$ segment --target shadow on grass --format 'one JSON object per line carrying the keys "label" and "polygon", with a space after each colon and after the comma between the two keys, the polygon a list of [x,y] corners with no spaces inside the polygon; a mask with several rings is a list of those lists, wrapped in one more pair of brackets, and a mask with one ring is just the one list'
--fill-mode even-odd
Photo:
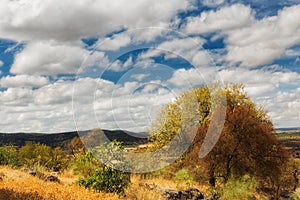
{"label": "shadow on grass", "polygon": [[23,192],[17,192],[11,189],[0,189],[0,200],[47,200],[41,196],[36,192],[31,193]]}

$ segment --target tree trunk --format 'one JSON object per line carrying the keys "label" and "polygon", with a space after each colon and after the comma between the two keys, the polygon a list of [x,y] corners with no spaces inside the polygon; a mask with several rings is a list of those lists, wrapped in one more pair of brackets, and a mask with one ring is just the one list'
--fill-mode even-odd
{"label": "tree trunk", "polygon": [[216,164],[212,164],[210,167],[209,172],[209,184],[213,187],[215,187],[216,183],[215,172],[214,173],[215,165]]}

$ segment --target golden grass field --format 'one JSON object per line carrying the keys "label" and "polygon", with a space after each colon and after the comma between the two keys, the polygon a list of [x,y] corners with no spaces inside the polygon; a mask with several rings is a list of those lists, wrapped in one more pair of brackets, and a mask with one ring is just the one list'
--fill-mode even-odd
{"label": "golden grass field", "polygon": [[[142,180],[137,176],[132,176],[130,186],[126,189],[126,193],[125,197],[120,197],[116,195],[112,194],[99,193],[73,184],[73,183],[78,177],[67,171],[59,175],[58,176],[62,183],[47,182],[31,175],[21,170],[13,169],[7,166],[0,166],[0,200],[87,200],[115,200],[119,199],[128,200],[165,200],[162,194],[155,190],[150,190],[140,185],[142,183],[146,183],[151,184],[155,183],[158,187],[166,189],[176,189],[177,187],[176,183],[171,180],[156,179]],[[194,183],[193,186],[201,190],[201,191],[206,190],[198,184]]]}
{"label": "golden grass field", "polygon": [[120,199],[117,195],[112,194],[96,193],[95,191],[86,189],[69,183],[72,178],[68,177],[58,177],[61,179],[61,183],[46,182],[19,170],[15,170],[5,166],[0,166],[0,200],[87,200],[85,199],[94,200],[105,199],[109,200],[113,200]]}

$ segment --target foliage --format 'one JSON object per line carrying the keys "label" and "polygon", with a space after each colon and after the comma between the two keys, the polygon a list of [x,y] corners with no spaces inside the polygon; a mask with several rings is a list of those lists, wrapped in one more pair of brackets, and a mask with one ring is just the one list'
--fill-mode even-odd
{"label": "foliage", "polygon": [[17,148],[15,146],[11,145],[6,145],[1,147],[0,148],[0,165],[7,165],[14,166],[14,167],[19,165],[18,156]]}
{"label": "foliage", "polygon": [[60,147],[53,149],[50,147],[44,144],[27,143],[27,144],[19,149],[18,157],[19,157],[20,164],[26,167],[31,168],[35,168],[44,167],[49,170],[58,171],[62,170],[62,169],[66,168],[67,164],[66,157]]}
{"label": "foliage", "polygon": [[191,184],[193,180],[193,176],[191,175],[187,169],[182,169],[180,170],[175,173],[173,178],[177,184],[177,188],[180,189],[186,189],[185,186],[189,187],[187,188],[191,187]]}
{"label": "foliage", "polygon": [[93,148],[90,148],[90,150],[95,157],[96,158],[102,163],[103,163],[104,165],[111,166],[116,169],[124,171],[130,171],[130,167],[128,163],[126,162],[123,151],[122,152],[123,144],[124,143],[115,140],[109,143],[101,143],[100,145]]}
{"label": "foliage", "polygon": [[[290,189],[290,185],[284,185],[282,177],[290,173],[286,173],[288,160],[288,154],[278,143],[276,139],[273,135],[273,125],[263,109],[259,108],[250,98],[244,90],[244,85],[230,84],[222,88],[214,90],[214,93],[210,93],[211,89],[207,86],[193,89],[185,92],[173,102],[163,107],[161,112],[154,123],[150,132],[152,133],[150,139],[156,148],[160,148],[169,143],[175,135],[185,130],[187,138],[191,140],[192,144],[188,150],[176,163],[172,164],[174,169],[191,168],[201,165],[206,168],[204,177],[206,177],[211,185],[215,187],[217,178],[221,177],[223,182],[227,182],[231,176],[238,177],[242,177],[246,174],[251,175],[268,187],[273,188],[282,188],[283,186]],[[211,98],[221,99],[222,94],[226,94],[226,117],[223,129],[217,143],[207,156],[203,159],[199,158],[198,153],[203,142],[210,124],[212,115],[211,111],[213,108],[219,111],[217,107],[211,103]],[[197,131],[192,130],[196,123]],[[194,132],[196,132],[195,137],[190,138]],[[213,140],[214,135],[210,135]]]}
{"label": "foliage", "polygon": [[258,188],[258,182],[253,178],[252,178],[248,175],[244,175],[244,176],[238,179],[234,179],[234,178],[229,179],[227,183],[223,185],[222,185],[220,193],[220,200],[224,200],[241,199],[256,199],[255,197],[257,186]]}
{"label": "foliage", "polygon": [[300,200],[300,188],[297,188],[295,192],[293,194],[291,198],[293,200]]}
{"label": "foliage", "polygon": [[120,195],[125,193],[124,192],[125,188],[128,186],[129,182],[128,178],[126,178],[126,174],[125,174],[110,167],[106,166],[101,170],[96,170],[92,176],[85,178],[80,178],[77,182],[80,186],[84,186],[86,188],[92,188],[99,192],[99,191],[109,193],[116,193]]}
{"label": "foliage", "polygon": [[84,146],[80,138],[78,137],[74,137],[71,141],[64,146],[64,147],[66,150],[67,154],[73,157],[74,158],[76,158],[78,154],[82,154],[80,153],[84,152]]}
{"label": "foliage", "polygon": [[[88,160],[84,160],[84,164],[92,164],[92,167],[98,167],[98,169],[94,170],[92,175],[87,174],[86,178],[80,178],[76,183],[87,188],[92,188],[98,191],[113,193],[116,193],[120,195],[124,193],[125,188],[129,185],[129,175],[113,168],[113,166],[118,169],[125,167],[126,163],[125,164],[125,159],[121,151],[122,146],[121,142],[114,141],[108,144],[104,143],[100,145],[90,149],[83,158]],[[100,159],[101,163],[97,160]],[[104,166],[105,163],[108,166]]]}
{"label": "foliage", "polygon": [[96,169],[100,168],[101,165],[99,161],[94,157],[90,151],[87,151],[77,157],[73,164],[73,170],[75,174],[80,174],[84,176],[85,177],[92,176],[96,170]]}

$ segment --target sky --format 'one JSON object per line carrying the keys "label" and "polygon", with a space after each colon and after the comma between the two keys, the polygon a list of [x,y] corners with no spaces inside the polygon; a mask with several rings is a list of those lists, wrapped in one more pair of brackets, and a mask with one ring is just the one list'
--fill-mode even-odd
{"label": "sky", "polygon": [[289,127],[300,127],[300,0],[271,1],[261,0],[189,0],[137,0],[133,1],[117,0],[63,0],[1,0],[0,8],[0,132],[38,132],[49,133],[96,128],[109,129],[124,129],[137,132],[149,129],[162,105],[171,102],[185,90],[218,82],[225,83],[229,82],[242,83],[253,101],[266,110],[276,128]]}

